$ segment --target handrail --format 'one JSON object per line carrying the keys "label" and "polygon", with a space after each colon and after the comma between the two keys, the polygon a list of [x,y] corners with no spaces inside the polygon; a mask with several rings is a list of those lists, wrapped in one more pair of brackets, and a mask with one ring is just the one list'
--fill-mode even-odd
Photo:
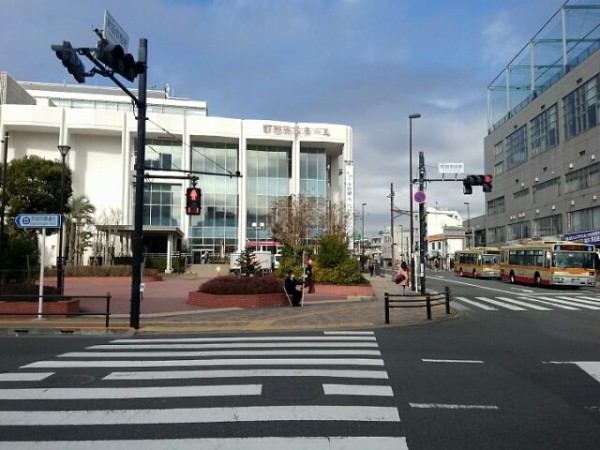
{"label": "handrail", "polygon": [[446,314],[450,314],[450,302],[452,299],[451,291],[449,287],[445,287],[444,293],[434,294],[425,293],[425,296],[418,294],[408,294],[408,295],[384,293],[385,321],[386,325],[390,323],[389,312],[390,308],[407,308],[426,307],[427,311],[427,319],[432,321],[432,306],[435,306],[445,304]]}
{"label": "handrail", "polygon": [[[106,299],[106,305],[105,312],[92,312],[88,313],[79,311],[75,312],[62,312],[54,313],[42,312],[41,315],[46,316],[96,316],[100,315],[105,317],[105,327],[108,328],[111,313],[110,306],[111,294],[107,293],[105,296],[83,295],[42,295],[42,305],[44,305],[44,300],[49,299],[53,299],[58,301],[65,300],[88,299]],[[33,294],[4,294],[0,296],[0,301],[4,301],[4,299],[17,300],[21,299],[33,302],[38,300],[40,296]],[[28,316],[37,315],[37,312],[0,312],[0,315],[17,316]],[[6,302],[6,304],[10,304],[10,302]]]}

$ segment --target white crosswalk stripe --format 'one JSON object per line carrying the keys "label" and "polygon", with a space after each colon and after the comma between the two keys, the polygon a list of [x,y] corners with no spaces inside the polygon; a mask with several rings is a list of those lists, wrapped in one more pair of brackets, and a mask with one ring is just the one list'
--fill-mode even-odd
{"label": "white crosswalk stripe", "polygon": [[462,309],[492,311],[510,310],[518,312],[535,310],[536,311],[569,310],[569,311],[588,310],[600,310],[600,297],[595,297],[588,295],[536,295],[530,294],[526,295],[520,294],[514,297],[502,296],[491,297],[476,296],[472,298],[463,296],[459,296],[453,297],[453,301],[460,305]]}
{"label": "white crosswalk stripe", "polygon": [[[360,449],[408,449],[397,407],[392,405],[394,394],[373,332],[337,332],[301,336],[265,336],[192,338],[150,338],[116,339],[107,344],[91,346],[84,350],[64,353],[48,360],[31,362],[20,367],[18,371],[0,376],[0,427],[3,431],[0,448],[45,450],[110,448],[134,450],[166,448],[241,449]],[[83,384],[66,387],[59,385],[74,372],[92,374]],[[119,426],[118,440],[103,440],[111,426]],[[290,436],[281,436],[282,423],[294,423]],[[183,439],[174,426],[193,424]],[[296,395],[311,394],[300,403],[287,389],[296,389]],[[35,433],[22,434],[24,425],[37,428]],[[60,427],[60,436],[68,439],[56,440],[55,427]],[[352,432],[359,422],[361,435]],[[277,430],[277,436],[270,436],[271,430]],[[316,428],[316,423],[327,424]]]}

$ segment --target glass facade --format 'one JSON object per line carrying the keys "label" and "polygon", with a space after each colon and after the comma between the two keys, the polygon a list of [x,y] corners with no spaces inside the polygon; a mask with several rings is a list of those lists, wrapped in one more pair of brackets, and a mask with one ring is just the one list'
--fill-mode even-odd
{"label": "glass facade", "polygon": [[145,158],[145,166],[147,169],[168,170],[182,170],[182,145],[180,141],[157,139],[146,139]]}
{"label": "glass facade", "polygon": [[[239,222],[238,211],[239,204],[238,177],[196,174],[200,178],[197,185],[202,191],[202,207],[201,214],[197,216],[188,216],[190,221],[189,250],[193,253],[199,253],[207,250],[211,252],[224,250],[225,253],[233,251],[237,248],[237,227]],[[190,163],[191,171],[217,173],[235,173],[239,168],[238,143],[226,143],[192,142],[190,155],[191,159]]]}
{"label": "glass facade", "polygon": [[532,157],[558,146],[558,108],[556,103],[536,117],[531,122],[531,151]]}
{"label": "glass facade", "polygon": [[[319,148],[307,148],[301,149],[300,158],[300,195],[306,197],[313,208],[317,211],[324,211],[326,208],[326,156],[325,149]],[[319,226],[308,230],[308,237],[313,238],[319,235],[323,229]]]}
{"label": "glass facade", "polygon": [[598,100],[598,84],[599,76],[597,75],[572,92],[563,99],[563,112],[565,119],[565,138],[569,139],[598,124],[598,108],[600,104]]}
{"label": "glass facade", "polygon": [[506,160],[507,162],[507,168],[510,169],[527,161],[527,139],[526,126],[523,126],[507,137],[507,150],[506,148],[507,156]]}
{"label": "glass facade", "polygon": [[[151,226],[159,226],[180,227],[183,213],[181,205],[182,197],[181,185],[177,184],[149,183],[145,186],[144,195],[143,224]],[[135,192],[135,187],[133,187],[131,192]]]}
{"label": "glass facade", "polygon": [[291,146],[247,145],[247,171],[246,175],[247,191],[247,225],[246,234],[249,239],[263,241],[271,241],[271,236],[269,218],[271,211],[279,198],[289,196],[290,192],[291,164]]}
{"label": "glass facade", "polygon": [[569,213],[569,218],[570,226],[569,232],[585,231],[592,230],[596,230],[600,229],[600,207],[595,207],[593,208],[589,208]]}
{"label": "glass facade", "polygon": [[534,230],[533,231],[534,236],[538,237],[547,236],[554,236],[562,234],[563,230],[562,225],[562,218],[560,214],[554,215],[534,220],[533,223]]}

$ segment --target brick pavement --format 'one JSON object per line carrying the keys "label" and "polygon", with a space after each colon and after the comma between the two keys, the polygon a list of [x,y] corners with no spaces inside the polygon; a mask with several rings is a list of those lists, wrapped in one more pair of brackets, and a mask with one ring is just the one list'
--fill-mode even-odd
{"label": "brick pavement", "polygon": [[[347,329],[413,325],[427,322],[425,308],[399,308],[390,310],[390,325],[384,324],[384,292],[398,293],[398,288],[389,278],[377,277],[369,278],[373,286],[374,298],[347,298],[330,294],[319,294],[318,289],[316,294],[306,295],[305,308],[292,308],[286,307],[245,309],[235,308],[206,310],[186,304],[187,292],[196,289],[204,280],[200,278],[172,277],[163,281],[147,282],[141,307],[140,330],[129,329],[130,280],[84,280],[66,279],[65,284],[65,294],[81,294],[83,290],[88,295],[110,292],[112,296],[111,311],[116,312],[111,316],[109,332],[144,333],[167,333],[176,332],[185,333],[208,332],[310,330],[323,329]],[[18,329],[30,333],[49,331],[68,333],[105,333],[103,317],[80,316],[76,318],[62,319],[12,319],[0,317],[0,326],[10,335]],[[443,305],[433,308],[433,320],[447,318]]]}

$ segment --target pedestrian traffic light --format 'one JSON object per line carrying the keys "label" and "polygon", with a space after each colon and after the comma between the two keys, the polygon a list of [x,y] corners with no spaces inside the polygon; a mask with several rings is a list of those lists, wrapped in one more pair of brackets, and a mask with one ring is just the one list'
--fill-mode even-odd
{"label": "pedestrian traffic light", "polygon": [[143,73],[145,70],[144,64],[140,62],[136,62],[134,58],[131,54],[125,52],[124,48],[120,45],[110,43],[103,39],[98,43],[98,47],[96,51],[97,58],[104,64],[115,72],[131,82],[133,82],[138,75]]}
{"label": "pedestrian traffic light", "polygon": [[51,48],[55,52],[57,57],[62,61],[62,63],[79,83],[85,83],[86,70],[84,65],[77,53],[76,49],[74,49],[69,41],[63,41],[63,45],[52,45]]}
{"label": "pedestrian traffic light", "polygon": [[194,187],[189,187],[186,191],[186,215],[201,215],[201,189]]}
{"label": "pedestrian traffic light", "polygon": [[487,193],[492,192],[492,179],[493,179],[492,175],[488,174],[487,174],[483,176],[483,185],[482,183],[483,189],[482,187],[483,192]]}
{"label": "pedestrian traffic light", "polygon": [[485,175],[469,175],[463,179],[463,192],[466,196],[472,194],[472,186],[482,186],[483,192],[487,193],[492,192],[492,175],[487,174]]}

